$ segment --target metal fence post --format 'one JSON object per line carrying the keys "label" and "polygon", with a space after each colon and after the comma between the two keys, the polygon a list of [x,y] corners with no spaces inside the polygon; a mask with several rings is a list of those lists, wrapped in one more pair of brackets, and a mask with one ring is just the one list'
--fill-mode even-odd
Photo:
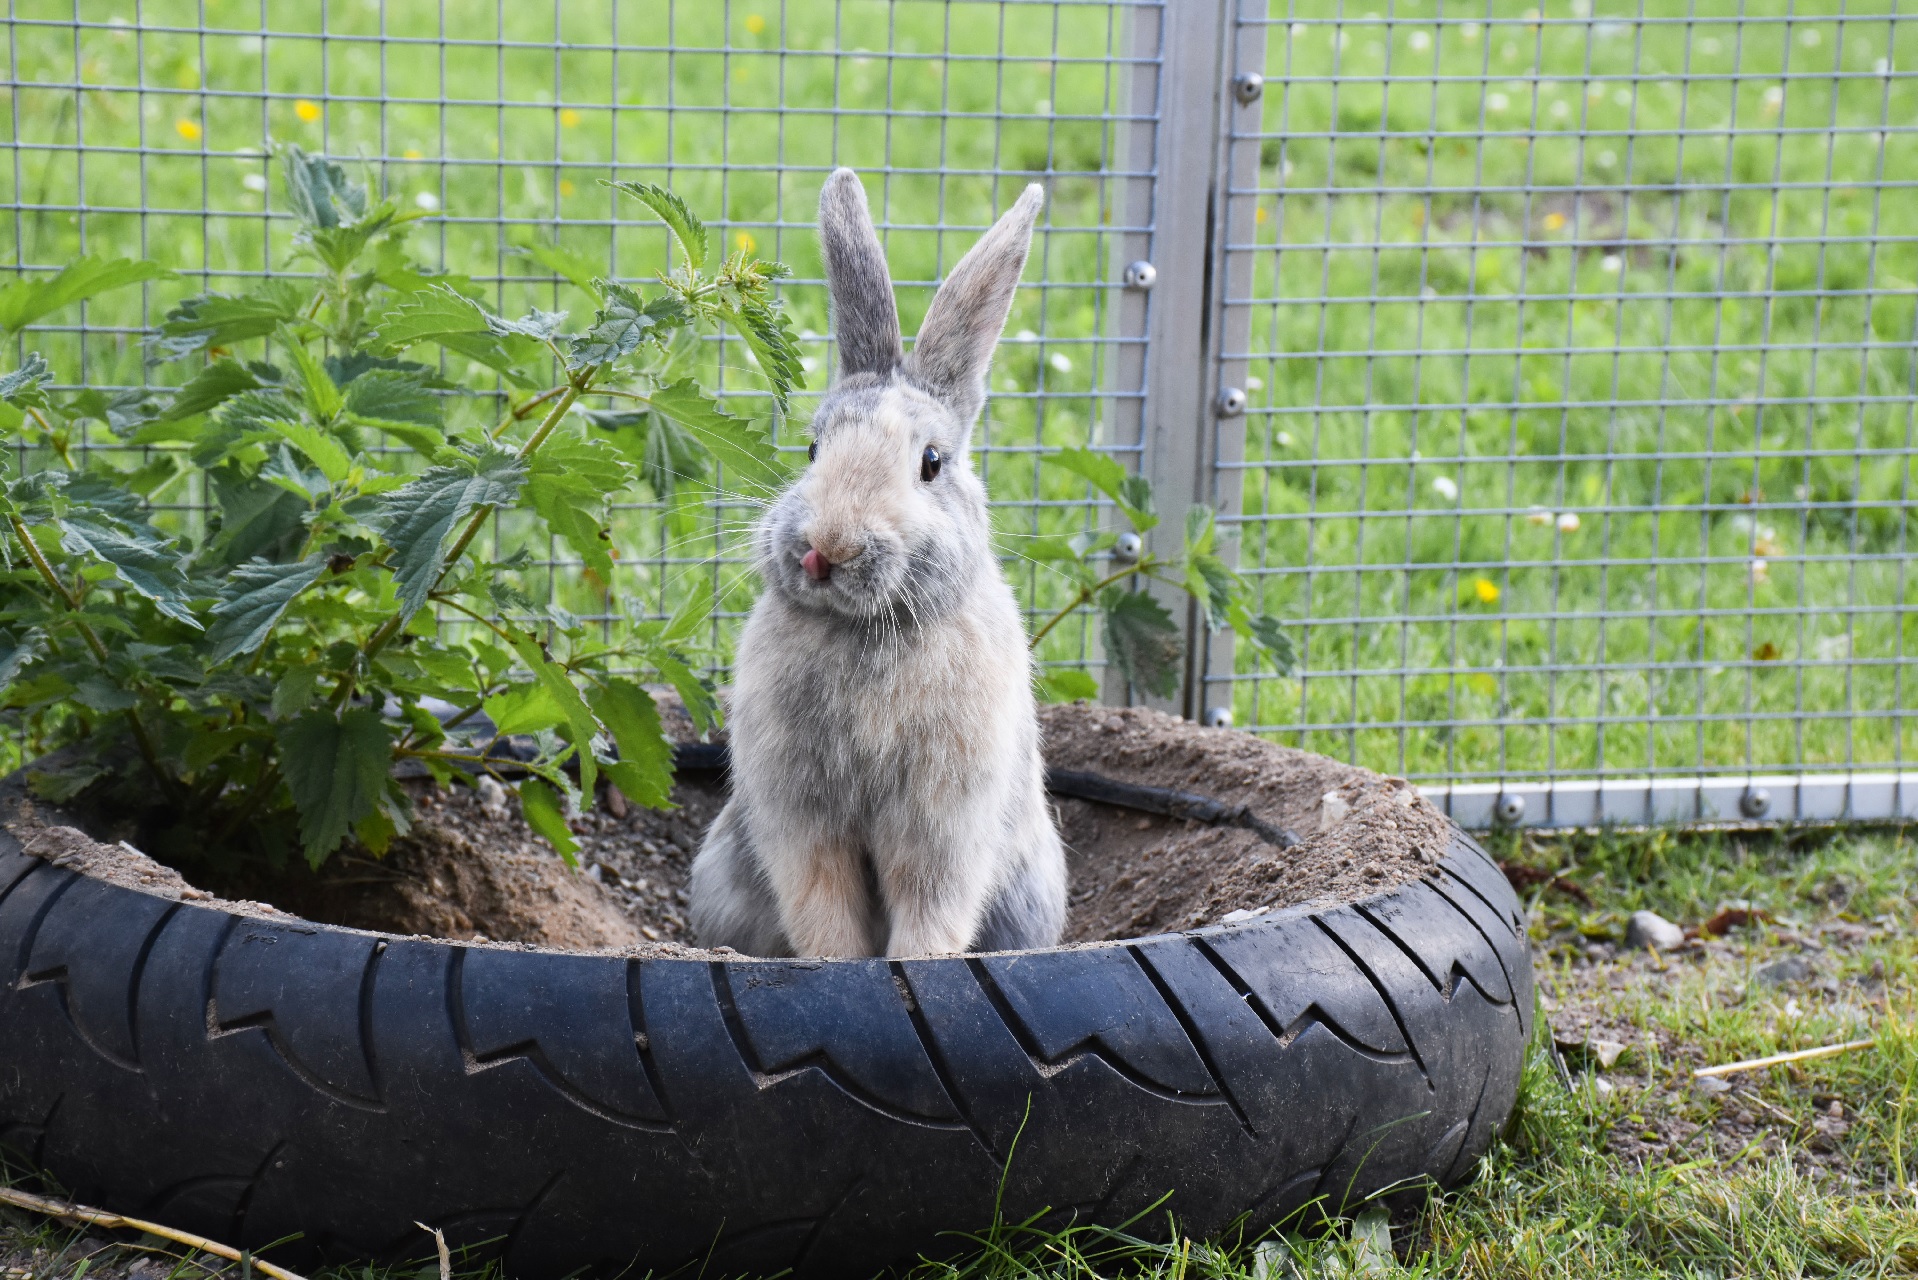
{"label": "metal fence post", "polygon": [[[1236,506],[1237,490],[1214,475],[1219,458],[1241,455],[1237,416],[1220,418],[1220,353],[1242,351],[1246,341],[1222,330],[1223,232],[1236,203],[1232,166],[1243,147],[1233,145],[1235,112],[1257,111],[1257,95],[1235,76],[1262,69],[1263,30],[1241,26],[1238,0],[1184,0],[1163,20],[1162,71],[1157,74],[1156,164],[1150,190],[1133,196],[1150,202],[1136,213],[1132,224],[1151,227],[1143,260],[1151,262],[1154,279],[1147,316],[1141,470],[1152,482],[1164,522],[1154,534],[1161,552],[1175,550],[1189,504],[1210,501],[1225,509]],[[1190,718],[1203,714],[1203,678],[1210,662],[1231,665],[1230,647],[1206,643],[1203,617],[1183,592],[1153,583],[1151,589],[1181,621],[1187,638],[1187,667],[1179,692],[1169,699],[1145,698],[1145,702]],[[1256,138],[1249,153],[1256,173]],[[1252,217],[1249,196],[1242,215]]]}

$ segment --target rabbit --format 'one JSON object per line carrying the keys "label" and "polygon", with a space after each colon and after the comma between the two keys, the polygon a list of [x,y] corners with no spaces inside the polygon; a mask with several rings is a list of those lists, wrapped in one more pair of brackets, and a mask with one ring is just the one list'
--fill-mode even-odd
{"label": "rabbit", "polygon": [[692,865],[690,907],[697,940],[759,956],[907,956],[1052,946],[1060,937],[1066,910],[1066,859],[1046,795],[1028,645],[1021,614],[991,546],[985,489],[969,462],[970,433],[986,399],[986,369],[1010,310],[1044,194],[1034,183],[958,263],[933,299],[911,355],[904,355],[891,281],[858,176],[842,167],[823,186],[819,231],[840,348],[839,379],[817,406],[809,464],[759,521],[754,552],[765,587],[738,640],[730,714],[732,793]]}

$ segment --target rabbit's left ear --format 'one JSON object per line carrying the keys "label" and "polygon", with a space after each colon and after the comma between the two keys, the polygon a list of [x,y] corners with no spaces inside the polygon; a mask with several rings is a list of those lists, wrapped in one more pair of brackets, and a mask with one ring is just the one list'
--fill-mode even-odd
{"label": "rabbit's left ear", "polygon": [[1028,253],[1035,222],[1044,201],[1044,189],[1037,183],[1028,186],[1019,199],[954,267],[931,304],[904,369],[913,382],[943,401],[962,425],[969,429],[983,406],[986,394],[986,373],[995,346],[1007,320]]}

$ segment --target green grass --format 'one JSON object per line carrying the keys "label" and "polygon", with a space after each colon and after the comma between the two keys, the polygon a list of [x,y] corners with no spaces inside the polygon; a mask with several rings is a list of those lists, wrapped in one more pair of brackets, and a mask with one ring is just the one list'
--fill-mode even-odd
{"label": "green grass", "polygon": [[[1879,765],[1911,754],[1905,557],[1918,263],[1903,182],[1918,169],[1918,78],[1878,70],[1918,64],[1918,23],[1883,0],[1808,10],[1777,0],[1653,0],[1633,12],[1690,23],[1640,25],[1616,2],[1585,23],[1559,0],[1533,25],[1523,0],[1401,0],[1382,23],[1324,0],[1272,7],[1255,187],[1226,234],[1249,262],[1244,564],[1261,574],[1267,609],[1299,622],[1303,676],[1256,678],[1241,653],[1235,718],[1305,746],[1414,776]],[[143,377],[136,328],[182,295],[287,265],[287,224],[264,218],[267,136],[365,159],[390,192],[444,208],[417,240],[448,266],[487,282],[501,308],[586,304],[511,249],[549,240],[631,278],[664,264],[663,233],[623,216],[600,177],[667,180],[720,227],[818,278],[810,211],[827,165],[866,168],[911,330],[941,273],[1029,177],[1049,183],[1048,223],[1002,352],[982,459],[1014,578],[1035,611],[1062,600],[1060,585],[1017,557],[1022,539],[1098,519],[1081,486],[1036,464],[1038,448],[1138,442],[1125,414],[1114,299],[1124,131],[1105,117],[1126,107],[1127,15],[1098,6],[806,0],[544,6],[329,4],[256,3],[155,0],[132,25],[74,28],[70,2],[15,3],[4,127],[24,145],[0,171],[0,257],[46,267],[80,253],[149,253],[195,274],[92,305],[26,340],[76,376],[117,383]],[[736,615],[753,590],[737,559],[750,507],[668,510],[642,502],[620,517],[620,579],[607,600],[562,572],[555,592],[583,614],[658,611],[713,580]],[[712,371],[744,403],[758,390],[740,352],[716,346]],[[1096,652],[1084,626],[1049,636],[1043,657],[1073,662]],[[791,289],[796,328],[827,330],[822,290]],[[809,341],[812,392],[823,389],[827,350]],[[81,3],[82,20],[105,23],[121,6]]]}
{"label": "green grass", "polygon": [[[1904,833],[1689,837],[1661,834],[1510,843],[1499,855],[1563,875],[1590,903],[1553,888],[1532,902],[1531,920],[1544,1009],[1507,1139],[1486,1156],[1471,1184],[1400,1213],[1390,1226],[1395,1258],[1353,1271],[1360,1247],[1340,1234],[1207,1242],[1182,1239],[1175,1216],[1140,1222],[1129,1235],[1083,1229],[1050,1235],[980,1224],[979,1245],[958,1262],[922,1265],[911,1280],[1080,1280],[1090,1276],[1269,1280],[1273,1277],[1564,1277],[1568,1280],[1624,1280],[1628,1277],[1881,1277],[1918,1273],[1918,1001],[1918,858]],[[0,1276],[42,1248],[34,1278],[68,1280],[89,1254],[89,1274],[116,1280],[133,1257],[116,1244],[0,1209]],[[1734,932],[1723,944],[1654,961],[1616,953],[1625,915],[1643,907],[1694,925],[1733,901],[1770,912],[1774,923]],[[1691,1068],[1852,1038],[1864,1032],[1877,1036],[1874,1049],[1741,1076],[1736,1091],[1708,1099],[1688,1088]],[[1814,981],[1776,990],[1753,980],[1763,963],[1801,951],[1805,938],[1829,943],[1811,951]],[[1578,1020],[1627,1046],[1609,1071],[1579,1048]],[[330,1270],[323,1280],[400,1280],[417,1267]],[[1835,1136],[1819,1131],[1837,1101],[1847,1127]],[[1730,1130],[1716,1127],[1744,1113],[1752,1123]]]}

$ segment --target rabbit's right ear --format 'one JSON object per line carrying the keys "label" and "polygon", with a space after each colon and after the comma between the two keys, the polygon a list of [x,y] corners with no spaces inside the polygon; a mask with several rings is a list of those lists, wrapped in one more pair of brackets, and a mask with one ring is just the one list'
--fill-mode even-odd
{"label": "rabbit's right ear", "polygon": [[900,325],[887,264],[868,209],[864,188],[851,168],[835,169],[822,188],[819,212],[819,231],[840,357],[840,376],[859,373],[889,375],[903,360]]}

